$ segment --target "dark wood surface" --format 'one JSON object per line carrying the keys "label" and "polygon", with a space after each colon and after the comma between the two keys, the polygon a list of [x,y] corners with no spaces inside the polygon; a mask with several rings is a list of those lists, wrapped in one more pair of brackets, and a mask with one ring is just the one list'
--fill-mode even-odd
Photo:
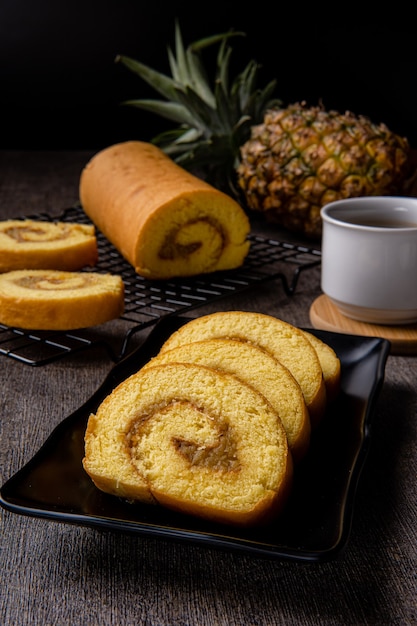
{"label": "dark wood surface", "polygon": [[[75,526],[14,514],[1,509],[0,615],[3,626],[41,625],[46,626],[109,625],[186,626],[369,625],[403,626],[417,623],[416,545],[417,531],[417,358],[390,356],[387,363],[385,381],[377,403],[370,451],[359,482],[350,539],[344,552],[335,560],[323,563],[300,563],[272,560],[167,541]],[[7,480],[34,455],[56,425],[87,399],[97,389],[113,365],[107,354],[99,348],[40,367],[32,367],[0,355],[1,416],[1,484]],[[0,219],[43,212],[57,214],[78,200],[78,177],[91,152],[29,152],[0,152]],[[232,299],[225,306],[274,314],[296,325],[310,327],[309,308],[320,292],[318,268],[303,275],[295,295],[288,298],[274,281]],[[109,334],[117,337],[118,323],[109,323]],[[213,305],[198,310],[195,315],[217,308]]]}

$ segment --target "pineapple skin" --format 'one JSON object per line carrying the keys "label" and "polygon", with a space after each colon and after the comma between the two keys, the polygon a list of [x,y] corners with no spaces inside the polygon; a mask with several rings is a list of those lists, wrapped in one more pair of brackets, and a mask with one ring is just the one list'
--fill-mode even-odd
{"label": "pineapple skin", "polygon": [[263,123],[252,127],[251,136],[241,147],[240,162],[237,168],[237,181],[248,208],[265,214],[266,218],[293,232],[300,233],[311,239],[319,239],[322,231],[320,208],[329,202],[350,197],[378,195],[395,195],[402,192],[409,173],[410,146],[407,139],[394,134],[383,124],[377,125],[364,116],[356,116],[349,112],[342,114],[336,111],[327,111],[320,107],[307,107],[302,103],[296,103],[285,108],[268,110],[265,114]]}

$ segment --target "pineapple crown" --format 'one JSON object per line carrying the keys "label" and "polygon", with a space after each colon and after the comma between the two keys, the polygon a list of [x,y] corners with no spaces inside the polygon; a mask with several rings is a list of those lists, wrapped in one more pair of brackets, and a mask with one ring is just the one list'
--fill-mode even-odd
{"label": "pineapple crown", "polygon": [[[240,148],[250,136],[250,130],[253,125],[261,123],[266,110],[283,104],[280,100],[271,98],[277,83],[274,79],[262,89],[256,88],[260,66],[253,60],[233,79],[229,78],[232,49],[228,42],[233,37],[246,35],[241,32],[232,31],[198,40],[185,48],[179,25],[175,25],[175,52],[168,46],[168,60],[172,76],[165,75],[130,57],[118,55],[115,60],[142,79],[161,95],[164,99],[140,99],[126,100],[122,104],[148,111],[176,123],[177,127],[162,133],[151,140],[185,169],[192,170],[220,188],[234,188],[234,174],[240,159]],[[219,43],[214,80],[211,84],[202,60],[202,50]]]}

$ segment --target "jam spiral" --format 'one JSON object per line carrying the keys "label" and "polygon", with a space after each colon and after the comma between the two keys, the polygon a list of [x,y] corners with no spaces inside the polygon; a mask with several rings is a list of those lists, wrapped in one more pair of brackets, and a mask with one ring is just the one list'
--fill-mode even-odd
{"label": "jam spiral", "polygon": [[40,222],[24,220],[20,222],[17,221],[10,224],[5,224],[1,231],[14,242],[18,244],[31,243],[48,242],[68,239],[73,234],[73,230],[67,223]]}
{"label": "jam spiral", "polygon": [[[185,208],[181,205],[181,211],[173,209],[168,220],[166,216],[162,214],[147,225],[141,245],[137,245],[137,264],[136,271],[144,276],[151,275],[155,278],[164,278],[174,275],[184,275],[205,273],[217,270],[230,253],[231,248],[236,251],[239,247],[233,241],[229,226],[226,222],[205,213],[199,215],[186,204]],[[242,247],[246,252],[249,246],[249,242],[243,242]]]}
{"label": "jam spiral", "polygon": [[173,261],[177,258],[184,259],[199,253],[204,255],[213,265],[217,263],[225,246],[226,235],[222,226],[218,221],[205,217],[201,219],[194,219],[179,227],[174,228],[167,234],[159,251],[159,255],[160,259]]}
{"label": "jam spiral", "polygon": [[76,290],[89,289],[98,284],[97,279],[97,275],[94,274],[82,273],[58,272],[46,271],[38,271],[34,272],[27,272],[26,274],[18,276],[14,278],[12,276],[10,282],[19,287],[25,289],[50,292],[55,291]]}

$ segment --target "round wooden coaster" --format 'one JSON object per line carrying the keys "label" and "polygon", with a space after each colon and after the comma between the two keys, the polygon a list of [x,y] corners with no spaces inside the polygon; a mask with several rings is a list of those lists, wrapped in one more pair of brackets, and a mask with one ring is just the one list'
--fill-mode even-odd
{"label": "round wooden coaster", "polygon": [[312,303],[310,310],[310,320],[314,328],[329,331],[363,336],[384,338],[391,342],[391,353],[398,355],[410,355],[417,354],[417,324],[399,326],[379,325],[362,322],[351,319],[342,314],[329,298],[324,293]]}

